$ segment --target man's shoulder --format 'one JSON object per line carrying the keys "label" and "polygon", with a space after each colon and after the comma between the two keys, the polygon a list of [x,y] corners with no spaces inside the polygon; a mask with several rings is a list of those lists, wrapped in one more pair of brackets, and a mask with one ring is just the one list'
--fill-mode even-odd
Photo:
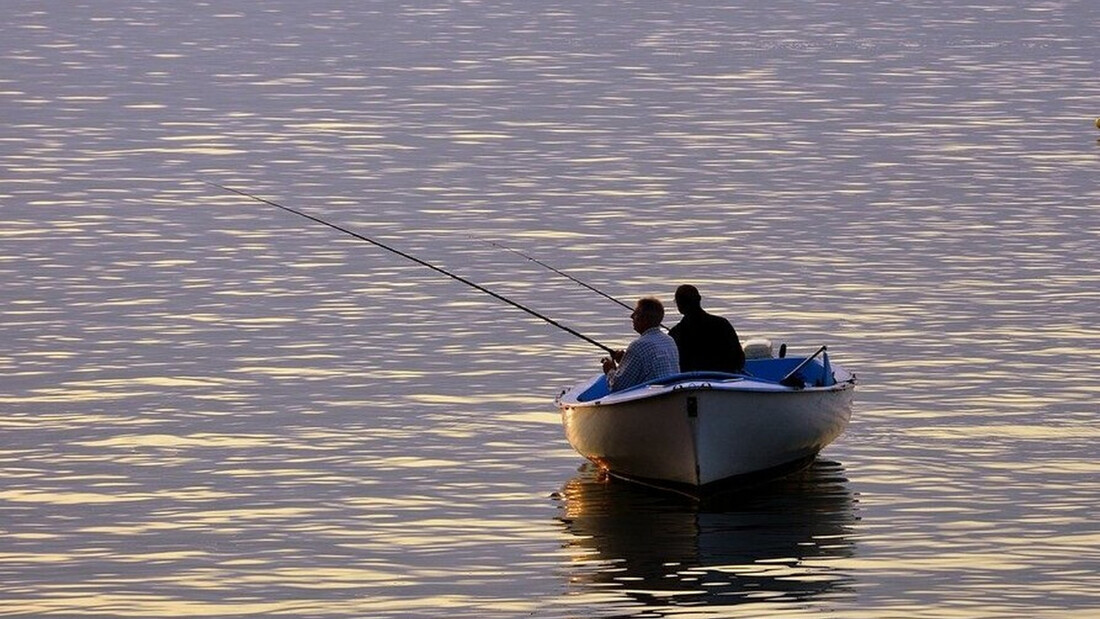
{"label": "man's shoulder", "polygon": [[666,345],[670,343],[675,344],[675,340],[670,333],[666,333],[662,331],[658,331],[655,337],[659,340]]}
{"label": "man's shoulder", "polygon": [[669,342],[674,342],[673,338],[657,327],[648,330],[635,340],[633,344],[644,345],[663,345]]}
{"label": "man's shoulder", "polygon": [[732,324],[724,317],[718,315],[707,313],[705,317],[708,323],[713,326],[723,327],[723,328],[727,327],[732,328]]}

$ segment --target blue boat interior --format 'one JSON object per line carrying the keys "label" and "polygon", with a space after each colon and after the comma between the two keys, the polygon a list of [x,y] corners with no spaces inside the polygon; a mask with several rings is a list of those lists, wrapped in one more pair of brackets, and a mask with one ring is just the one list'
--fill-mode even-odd
{"label": "blue boat interior", "polygon": [[[651,385],[663,386],[686,381],[736,381],[748,378],[759,381],[779,383],[801,364],[807,360],[804,356],[792,358],[778,358],[750,359],[746,361],[744,372],[740,374],[708,371],[685,372],[667,376],[640,384],[622,391],[624,392],[645,388]],[[795,388],[806,386],[830,386],[836,383],[826,352],[804,365],[786,384]],[[601,376],[578,397],[578,401],[585,402],[595,400],[609,395],[610,390],[605,376]]]}

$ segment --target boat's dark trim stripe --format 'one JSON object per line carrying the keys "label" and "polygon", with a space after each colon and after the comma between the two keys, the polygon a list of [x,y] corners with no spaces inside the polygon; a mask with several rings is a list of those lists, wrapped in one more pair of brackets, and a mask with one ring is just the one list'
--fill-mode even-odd
{"label": "boat's dark trim stripe", "polygon": [[608,470],[609,475],[622,480],[656,489],[676,493],[697,500],[704,500],[726,493],[747,491],[767,482],[796,473],[810,466],[816,458],[817,453],[797,460],[756,472],[730,477],[700,486],[694,486],[690,484],[664,481],[625,475]]}

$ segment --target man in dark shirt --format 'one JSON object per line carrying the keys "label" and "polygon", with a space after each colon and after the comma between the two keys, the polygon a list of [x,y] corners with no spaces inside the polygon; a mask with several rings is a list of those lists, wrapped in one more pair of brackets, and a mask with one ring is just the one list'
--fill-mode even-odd
{"label": "man in dark shirt", "polygon": [[675,341],[679,351],[681,371],[716,371],[738,373],[744,369],[745,356],[737,334],[732,325],[724,318],[707,313],[701,306],[701,295],[695,286],[685,284],[678,287],[675,294],[677,308],[684,318],[668,332]]}

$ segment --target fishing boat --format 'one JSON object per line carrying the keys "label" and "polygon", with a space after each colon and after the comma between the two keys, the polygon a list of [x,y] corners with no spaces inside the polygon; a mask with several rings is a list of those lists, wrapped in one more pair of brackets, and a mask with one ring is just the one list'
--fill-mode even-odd
{"label": "fishing boat", "polygon": [[[830,363],[824,346],[803,360],[772,357],[768,343],[767,354],[754,354],[754,345],[746,344],[746,368],[739,374],[696,372],[678,374],[612,393],[603,374],[562,392],[556,400],[562,411],[567,438],[577,451],[611,474],[639,481],[698,490],[711,488],[732,480],[742,481],[762,476],[771,476],[809,465],[818,452],[844,431],[850,417],[855,377]],[[235,188],[204,180],[205,184],[260,202],[325,226],[416,263],[510,305],[612,354],[614,349],[508,297],[397,248],[321,218]],[[531,257],[518,253],[625,307],[631,307],[584,282]]]}
{"label": "fishing boat", "polygon": [[613,476],[696,495],[719,489],[760,482],[795,472],[811,464],[818,453],[844,431],[850,420],[856,376],[830,362],[825,345],[808,357],[772,357],[769,344],[766,354],[748,353],[743,373],[689,372],[672,375],[616,392],[610,392],[605,376],[599,375],[563,391],[555,400],[561,411],[567,439],[577,452]]}

